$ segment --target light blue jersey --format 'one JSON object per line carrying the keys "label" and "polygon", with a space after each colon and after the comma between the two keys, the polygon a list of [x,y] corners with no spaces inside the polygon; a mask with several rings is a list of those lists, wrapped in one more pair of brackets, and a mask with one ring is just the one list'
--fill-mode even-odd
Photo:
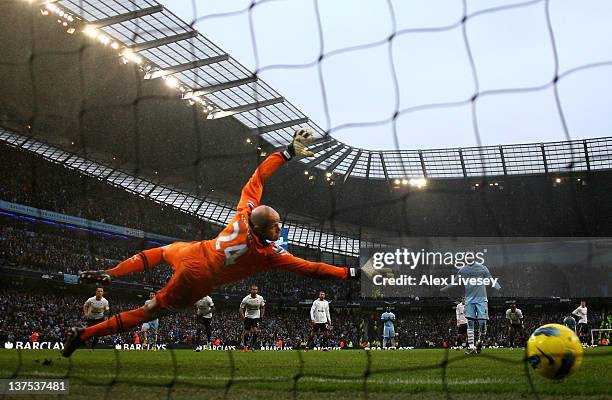
{"label": "light blue jersey", "polygon": [[393,321],[395,320],[395,315],[391,312],[384,312],[381,316],[381,320],[384,321],[383,337],[388,338],[394,337],[395,336],[394,327]]}
{"label": "light blue jersey", "polygon": [[391,312],[384,312],[381,316],[381,320],[384,321],[384,326],[387,327],[394,327],[393,322],[395,319],[395,315]]}
{"label": "light blue jersey", "polygon": [[[479,320],[484,321],[489,320],[488,309],[487,286],[491,286],[493,282],[493,278],[485,265],[477,263],[473,263],[460,269],[455,278],[463,284],[465,291],[465,302],[464,315],[469,320]],[[497,281],[492,287],[499,291],[501,287]]]}
{"label": "light blue jersey", "polygon": [[[485,265],[476,263],[460,268],[460,271],[455,275],[463,280],[468,280],[473,277],[479,284],[475,284],[467,283],[463,285],[465,289],[465,304],[471,304],[484,303],[488,302],[487,295],[487,286],[492,286],[484,283],[486,282],[490,282],[493,278]],[[501,287],[497,281],[493,287],[499,291]]]}
{"label": "light blue jersey", "polygon": [[[143,323],[143,325],[142,325],[145,330],[150,330],[157,334],[158,330],[159,324],[159,319],[156,319]],[[146,305],[152,300],[146,300],[145,302],[145,306]]]}

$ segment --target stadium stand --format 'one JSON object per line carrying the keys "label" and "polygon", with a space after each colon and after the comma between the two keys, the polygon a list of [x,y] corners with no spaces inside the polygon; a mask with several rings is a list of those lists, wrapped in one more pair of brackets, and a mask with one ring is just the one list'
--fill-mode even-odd
{"label": "stadium stand", "polygon": [[[0,143],[0,199],[87,219],[192,240],[213,238],[234,204],[241,186],[265,153],[286,145],[296,126],[309,126],[318,132],[314,159],[289,164],[266,190],[266,202],[279,209],[284,222],[305,214],[315,229],[293,229],[289,250],[300,257],[356,267],[358,250],[370,241],[417,236],[611,236],[612,203],[601,201],[611,191],[609,152],[610,138],[573,141],[566,127],[564,142],[506,145],[462,149],[375,151],[353,148],[332,138],[265,83],[249,86],[257,77],[165,8],[157,6],[142,9],[147,0],[121,16],[113,6],[100,10],[91,2],[66,1],[18,6],[1,16],[8,27],[34,43],[44,38],[45,46],[28,47],[23,40],[8,41],[7,71],[19,71],[19,79],[6,79],[0,97],[0,136],[12,138],[12,147]],[[4,213],[0,223],[0,301],[0,341],[30,340],[35,331],[41,340],[63,341],[66,327],[83,324],[81,306],[92,290],[61,279],[82,269],[104,268],[156,243],[56,225]],[[294,347],[301,347],[309,329],[307,310],[317,291],[323,288],[333,302],[334,344],[349,343],[356,347],[379,346],[383,299],[359,299],[356,286],[303,279],[284,273],[270,272],[218,289],[213,295],[218,306],[212,334],[224,344],[239,344],[242,327],[235,302],[255,283],[270,303],[262,324],[261,344],[273,346],[279,339]],[[396,329],[401,347],[449,347],[455,334],[451,299],[420,300],[412,295],[397,305]],[[164,284],[171,272],[167,266],[119,280],[106,289],[113,313],[141,306],[148,291]],[[574,299],[525,300],[526,333],[543,323],[557,321],[572,307]],[[174,348],[194,346],[194,315],[182,313],[161,319],[161,341]],[[123,37],[123,44],[107,47],[87,45],[80,31],[94,33],[103,42],[111,39],[90,29],[67,29],[73,16],[65,10],[87,17],[80,21],[102,21],[100,27]],[[152,75],[195,76],[187,94],[192,96],[199,87],[210,93],[203,100],[204,118],[194,112],[194,101],[177,92],[168,97],[167,84]],[[192,196],[186,211],[209,200],[213,189],[231,203],[206,222],[176,210],[186,204],[177,189]],[[506,299],[492,299],[487,346],[504,345]],[[609,315],[608,299],[589,303],[590,323],[595,326]],[[104,164],[99,179],[68,161],[79,158]],[[129,184],[140,178],[154,182],[149,192],[129,193]],[[371,357],[368,351],[366,369],[355,369],[366,399]],[[106,345],[134,342],[135,331],[102,339]],[[412,177],[429,179],[426,190],[398,183]],[[446,378],[448,354],[439,366],[442,386],[450,399]],[[174,375],[168,387],[168,398],[179,379],[177,363],[173,352]],[[292,379],[296,399],[299,380],[305,376],[300,352],[300,370]],[[230,354],[231,373],[224,392],[226,399],[236,371]],[[168,58],[167,49],[183,47],[176,43],[192,39],[191,43]],[[141,26],[146,19],[177,29],[173,34],[147,22]],[[119,361],[107,393],[113,389],[120,367]],[[122,182],[105,180],[119,170]],[[139,35],[149,27],[154,35],[148,40]],[[125,44],[128,51],[120,56],[114,51]],[[53,163],[44,160],[45,152],[56,156]],[[556,91],[559,77],[557,70],[551,83]],[[483,94],[478,88],[467,105]],[[204,87],[195,70],[207,77]],[[334,243],[339,235],[345,235],[341,246]],[[149,196],[157,187],[164,196]],[[22,370],[21,355],[14,377]],[[24,35],[30,26],[37,36]],[[473,16],[464,15],[460,27]],[[210,98],[223,106],[215,108]],[[404,112],[398,108],[392,119]],[[4,108],[15,110],[10,117]]]}
{"label": "stadium stand", "polygon": [[[3,286],[0,290],[0,343],[7,341],[29,341],[34,330],[40,334],[40,341],[63,341],[64,326],[83,324],[82,305],[91,293],[87,292],[80,294],[70,290],[52,291],[39,288],[34,292],[24,288],[8,288]],[[396,328],[400,346],[421,348],[426,347],[442,347],[454,345],[455,330],[454,310],[449,306],[439,306],[425,311],[419,307],[405,308],[397,313]],[[380,312],[375,309],[336,308],[332,307],[332,346],[339,347],[340,341],[351,342],[355,348],[361,345],[380,346]],[[280,339],[288,346],[302,347],[310,328],[308,320],[309,307],[285,307],[269,306],[262,321],[260,339],[263,346],[275,346]],[[242,323],[238,315],[238,302],[232,303],[221,298],[215,298],[218,308],[213,317],[213,337],[228,345],[238,345],[241,339]],[[161,321],[159,343],[193,346],[196,329],[193,311],[167,317]],[[572,304],[558,305],[544,309],[531,305],[521,306],[525,314],[525,331],[530,332],[538,326],[551,321],[560,321]],[[499,306],[492,310],[486,345],[495,346],[507,346],[507,323],[505,319],[505,307]],[[135,302],[134,297],[118,297],[111,292],[104,296],[111,302],[111,314],[142,304],[144,298]],[[610,311],[600,305],[592,305],[590,311],[593,326],[599,326]],[[132,343],[135,331],[103,339],[103,344]]]}
{"label": "stadium stand", "polygon": [[[0,160],[0,199],[84,218],[154,232],[192,239],[213,237],[215,230],[208,224],[201,224],[193,218],[169,208],[131,195],[122,190],[82,175],[77,172],[43,160],[31,154],[3,145],[1,149],[3,156]],[[16,170],[21,172],[16,175]]]}
{"label": "stadium stand", "polygon": [[[44,272],[75,274],[81,270],[107,268],[115,266],[121,261],[147,248],[156,247],[151,243],[140,239],[112,237],[106,234],[97,234],[25,219],[0,214],[0,261],[3,265]],[[226,286],[219,291],[230,294],[246,293],[251,284],[257,284],[268,293],[268,297],[295,301],[314,297],[319,289],[329,292],[329,298],[346,300],[354,287],[331,282],[309,279],[282,272],[270,271],[231,285]],[[147,271],[130,275],[122,280],[160,287],[164,285],[171,276],[170,266],[164,265]]]}

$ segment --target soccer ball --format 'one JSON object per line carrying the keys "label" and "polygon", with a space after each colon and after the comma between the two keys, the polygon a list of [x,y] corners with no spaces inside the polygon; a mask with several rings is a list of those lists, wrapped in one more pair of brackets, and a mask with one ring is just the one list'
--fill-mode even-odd
{"label": "soccer ball", "polygon": [[532,334],[527,342],[526,351],[527,361],[538,374],[548,379],[559,380],[574,373],[582,365],[583,350],[582,346],[575,332],[567,327],[559,324],[546,324],[536,329]]}

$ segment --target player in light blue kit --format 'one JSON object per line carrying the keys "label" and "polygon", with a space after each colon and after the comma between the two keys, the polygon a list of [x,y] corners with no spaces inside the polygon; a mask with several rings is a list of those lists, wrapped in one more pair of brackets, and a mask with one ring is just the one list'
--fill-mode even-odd
{"label": "player in light blue kit", "polygon": [[[141,331],[143,333],[144,337],[143,347],[150,346],[149,348],[154,351],[157,351],[157,340],[159,324],[159,320],[155,319],[142,324]],[[155,292],[151,291],[149,294],[149,300],[145,300],[145,305],[147,304],[155,298]]]}
{"label": "player in light blue kit", "polygon": [[384,322],[383,335],[383,348],[386,348],[388,343],[390,343],[390,346],[393,347],[395,346],[394,340],[395,336],[394,325],[393,321],[395,320],[395,315],[391,312],[391,308],[389,305],[381,316],[381,320]]}
{"label": "player in light blue kit", "polygon": [[[487,327],[488,315],[488,309],[487,286],[491,286],[497,290],[501,289],[500,285],[491,275],[489,269],[484,265],[476,262],[462,267],[457,273],[455,277],[455,282],[461,282],[465,290],[465,303],[464,314],[468,321],[467,333],[468,341],[468,348],[466,352],[468,354],[480,353],[482,348],[483,342]],[[478,322],[478,339],[475,346],[475,326]],[[442,289],[444,291],[453,287],[449,285]],[[467,281],[468,279],[474,282]]]}

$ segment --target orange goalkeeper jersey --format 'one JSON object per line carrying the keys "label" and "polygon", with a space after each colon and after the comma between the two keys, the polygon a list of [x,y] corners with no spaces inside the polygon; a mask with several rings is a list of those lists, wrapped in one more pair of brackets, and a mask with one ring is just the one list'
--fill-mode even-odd
{"label": "orange goalkeeper jersey", "polygon": [[223,231],[214,239],[200,242],[203,248],[204,263],[208,280],[207,285],[215,287],[245,278],[256,273],[272,269],[281,269],[316,278],[322,278],[347,279],[349,269],[318,262],[311,262],[294,256],[275,243],[262,243],[258,237],[253,233],[249,224],[249,220],[252,210],[259,205],[263,191],[263,186],[266,179],[285,163],[285,159],[280,152],[276,152],[265,159],[259,166],[244,187],[242,191],[236,214]]}

